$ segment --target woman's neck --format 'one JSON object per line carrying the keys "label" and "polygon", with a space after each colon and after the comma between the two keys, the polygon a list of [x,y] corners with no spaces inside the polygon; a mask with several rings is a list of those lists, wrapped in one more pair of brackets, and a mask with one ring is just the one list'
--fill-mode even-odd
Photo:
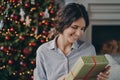
{"label": "woman's neck", "polygon": [[57,43],[57,47],[66,55],[71,51],[71,48],[72,44],[67,41],[62,35],[59,35],[56,42]]}

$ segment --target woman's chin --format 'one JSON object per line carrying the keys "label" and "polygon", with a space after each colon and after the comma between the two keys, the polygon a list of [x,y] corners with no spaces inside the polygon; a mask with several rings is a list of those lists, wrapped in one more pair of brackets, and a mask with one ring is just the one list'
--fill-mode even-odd
{"label": "woman's chin", "polygon": [[71,39],[70,42],[73,43],[77,41],[77,39]]}

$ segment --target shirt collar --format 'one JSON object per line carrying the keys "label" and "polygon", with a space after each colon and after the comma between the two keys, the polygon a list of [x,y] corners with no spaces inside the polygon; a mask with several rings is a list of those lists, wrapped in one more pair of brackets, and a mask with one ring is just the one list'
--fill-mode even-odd
{"label": "shirt collar", "polygon": [[56,39],[59,37],[57,36],[52,40],[51,40],[50,44],[49,49],[53,49],[57,48],[56,43]]}
{"label": "shirt collar", "polygon": [[73,49],[78,49],[84,42],[78,39],[77,41],[73,43],[72,48]]}

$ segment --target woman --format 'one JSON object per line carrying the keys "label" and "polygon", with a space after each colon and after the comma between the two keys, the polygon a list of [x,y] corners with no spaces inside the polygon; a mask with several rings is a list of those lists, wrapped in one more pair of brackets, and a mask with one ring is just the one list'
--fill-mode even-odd
{"label": "woman", "polygon": [[[96,55],[96,53],[93,45],[90,44],[80,40],[84,32],[89,24],[89,21],[87,12],[84,6],[76,3],[71,3],[67,5],[58,12],[56,18],[56,30],[58,34],[54,39],[40,46],[37,51],[36,62],[36,67],[34,71],[34,80],[65,80],[65,75],[67,75],[73,66],[74,64],[80,56],[91,56]],[[108,67],[105,72],[102,72],[98,75],[97,79],[100,80],[106,80],[108,77],[109,74]]]}

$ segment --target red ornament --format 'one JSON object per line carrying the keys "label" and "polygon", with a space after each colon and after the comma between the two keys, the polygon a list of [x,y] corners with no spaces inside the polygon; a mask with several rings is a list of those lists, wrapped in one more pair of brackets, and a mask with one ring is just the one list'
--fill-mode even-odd
{"label": "red ornament", "polygon": [[29,47],[27,47],[23,49],[23,53],[26,55],[29,55],[31,53],[32,49]]}
{"label": "red ornament", "polygon": [[46,41],[44,40],[40,40],[41,43],[44,43]]}
{"label": "red ornament", "polygon": [[52,23],[51,22],[51,26],[54,27],[56,25]]}
{"label": "red ornament", "polygon": [[47,31],[43,31],[43,34],[47,35],[49,33]]}
{"label": "red ornament", "polygon": [[24,62],[23,67],[26,67],[26,63],[25,64]]}
{"label": "red ornament", "polygon": [[31,60],[33,61],[29,62],[33,65],[35,64],[35,61]]}
{"label": "red ornament", "polygon": [[42,12],[39,13],[41,17],[42,16],[45,14]]}
{"label": "red ornament", "polygon": [[9,31],[14,32],[15,31],[13,27],[9,29],[11,30]]}
{"label": "red ornament", "polygon": [[33,46],[33,47],[37,45],[35,42],[31,42],[30,41],[29,46]]}
{"label": "red ornament", "polygon": [[39,21],[38,26],[41,26],[42,23],[40,22]]}
{"label": "red ornament", "polygon": [[10,40],[10,37],[8,36],[5,37],[6,40]]}
{"label": "red ornament", "polygon": [[25,5],[26,8],[30,7],[30,5],[31,4],[27,3]]}
{"label": "red ornament", "polygon": [[48,26],[48,22],[46,20],[45,25]]}
{"label": "red ornament", "polygon": [[4,53],[7,53],[8,52],[8,48],[6,46],[3,50]]}
{"label": "red ornament", "polygon": [[19,19],[18,18],[18,16],[14,15],[13,18],[15,20]]}
{"label": "red ornament", "polygon": [[25,40],[25,39],[21,34],[19,37],[20,40]]}
{"label": "red ornament", "polygon": [[13,61],[12,60],[8,60],[8,64],[12,65],[13,63]]}
{"label": "red ornament", "polygon": [[34,32],[35,32],[36,28],[34,26],[31,30]]}
{"label": "red ornament", "polygon": [[50,10],[50,13],[53,14],[54,14],[54,10]]}
{"label": "red ornament", "polygon": [[5,6],[1,6],[1,10],[5,10]]}
{"label": "red ornament", "polygon": [[27,45],[32,46],[31,42]]}

